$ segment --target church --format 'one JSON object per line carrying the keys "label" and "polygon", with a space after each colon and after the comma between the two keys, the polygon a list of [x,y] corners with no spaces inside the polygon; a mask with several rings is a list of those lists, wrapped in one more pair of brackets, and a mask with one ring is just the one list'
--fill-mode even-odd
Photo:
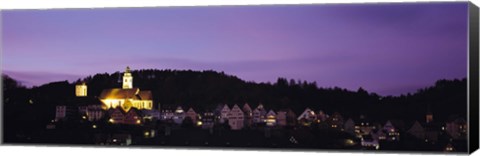
{"label": "church", "polygon": [[130,68],[128,66],[124,72],[122,84],[122,88],[104,89],[101,93],[99,98],[102,103],[102,108],[105,110],[112,108],[114,109],[118,107],[122,108],[127,113],[131,108],[135,108],[139,110],[152,110],[153,104],[151,91],[143,91],[138,88],[133,88],[133,77],[130,72]]}

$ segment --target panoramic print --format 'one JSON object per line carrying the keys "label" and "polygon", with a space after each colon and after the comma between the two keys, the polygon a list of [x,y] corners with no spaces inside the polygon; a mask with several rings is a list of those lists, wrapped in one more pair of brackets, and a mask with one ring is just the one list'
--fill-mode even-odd
{"label": "panoramic print", "polygon": [[136,147],[231,148],[277,150],[393,151],[444,152],[467,152],[467,84],[468,2],[452,2],[448,3],[426,3],[291,5],[162,7],[142,8],[49,9],[45,10],[2,10],[2,71],[3,142],[7,144],[89,146],[101,147],[120,146]]}

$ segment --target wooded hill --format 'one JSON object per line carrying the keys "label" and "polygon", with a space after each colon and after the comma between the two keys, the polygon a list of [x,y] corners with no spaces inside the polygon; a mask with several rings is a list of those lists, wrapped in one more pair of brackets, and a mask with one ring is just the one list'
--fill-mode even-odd
{"label": "wooded hill", "polygon": [[[438,80],[433,87],[421,88],[416,92],[404,95],[383,97],[360,88],[355,91],[348,90],[337,87],[333,88],[326,88],[318,87],[315,82],[310,82],[280,78],[275,83],[262,83],[248,82],[222,72],[211,71],[171,70],[157,70],[149,69],[132,71],[133,85],[143,90],[151,90],[153,95],[155,108],[159,104],[163,108],[179,105],[185,108],[192,107],[198,111],[213,109],[219,104],[237,104],[241,106],[248,102],[253,109],[261,102],[266,108],[275,110],[284,109],[291,109],[298,114],[308,107],[316,111],[321,110],[329,114],[337,111],[346,118],[358,118],[361,114],[380,122],[390,119],[398,119],[412,122],[416,120],[423,121],[427,111],[433,112],[435,120],[443,121],[451,115],[457,115],[466,118],[467,100],[467,86],[466,79],[458,80]],[[110,74],[106,73],[87,77],[72,83],[66,81],[54,82],[37,87],[29,88],[22,87],[18,82],[3,74],[5,115],[10,115],[14,112],[25,113],[41,118],[46,115],[51,119],[54,115],[56,105],[68,105],[75,97],[75,84],[82,81],[88,83],[88,96],[98,96],[103,89],[112,88],[121,88],[122,73],[118,72]],[[25,112],[22,105],[33,107],[30,113]]]}

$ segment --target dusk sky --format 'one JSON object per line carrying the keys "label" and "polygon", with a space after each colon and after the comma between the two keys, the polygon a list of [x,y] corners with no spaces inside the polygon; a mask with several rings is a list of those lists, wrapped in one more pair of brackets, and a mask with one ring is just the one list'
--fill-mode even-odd
{"label": "dusk sky", "polygon": [[450,3],[372,4],[235,6],[179,7],[86,9],[24,10],[2,10],[2,72],[28,86],[39,85],[53,81],[74,80],[98,73],[123,71],[127,65],[134,69],[182,69],[223,71],[247,81],[264,82],[275,82],[278,77],[316,82],[319,87],[338,87],[356,90],[360,87],[382,95],[397,95],[433,85],[436,80],[445,79],[464,78],[467,74],[467,2]]}

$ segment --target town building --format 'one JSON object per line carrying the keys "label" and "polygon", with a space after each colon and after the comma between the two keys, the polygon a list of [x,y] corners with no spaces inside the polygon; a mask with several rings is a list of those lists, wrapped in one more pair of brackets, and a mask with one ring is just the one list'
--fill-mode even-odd
{"label": "town building", "polygon": [[173,116],[174,116],[174,112],[170,109],[162,109],[160,112],[160,120],[163,121],[172,120]]}
{"label": "town building", "polygon": [[78,106],[78,111],[80,115],[85,116],[86,116],[87,112],[87,110],[88,106]]}
{"label": "town building", "polygon": [[240,109],[238,105],[235,104],[232,108],[230,112],[227,115],[228,120],[228,124],[229,124],[231,129],[234,130],[239,130],[243,128],[244,126],[244,112]]}
{"label": "town building", "polygon": [[198,114],[192,109],[194,108],[189,108],[187,112],[186,113],[186,117],[189,117],[192,121],[192,122],[196,124],[198,119]]}
{"label": "town building", "polygon": [[133,78],[130,72],[130,68],[127,67],[123,77],[123,87],[121,88],[104,89],[100,94],[99,98],[103,105],[104,111],[109,109],[119,107],[125,110],[124,111],[128,112],[130,108],[135,108],[139,110],[145,109],[150,110],[153,108],[152,94],[151,91],[142,91],[138,88],[133,88]]}
{"label": "town building", "polygon": [[201,124],[202,128],[203,129],[212,129],[214,127],[215,121],[215,116],[213,112],[211,111],[205,111],[203,114],[202,119],[201,117],[202,125]]}
{"label": "town building", "polygon": [[101,101],[98,98],[89,96],[78,96],[72,99],[70,107],[76,107],[78,112],[78,114],[76,114],[84,120],[95,121],[97,121],[101,119],[105,116],[105,111],[103,110]]}
{"label": "town building", "polygon": [[244,113],[244,122],[245,120],[244,125],[246,127],[250,127],[253,123],[253,111],[249,105],[250,104],[246,103],[243,106],[242,110]]}
{"label": "town building", "polygon": [[353,135],[351,136],[355,136],[356,135],[355,130],[355,121],[354,123],[353,119],[349,118],[344,124],[344,131],[347,133]]}
{"label": "town building", "polygon": [[391,141],[399,141],[400,139],[400,135],[399,130],[395,128],[391,121],[387,121],[383,127],[382,129],[386,136],[386,139],[384,140]]}
{"label": "town building", "polygon": [[140,113],[137,109],[133,108],[134,109],[131,109],[127,112],[126,112],[124,120],[124,124],[129,124],[131,125],[136,124],[138,125],[143,123],[141,117],[142,117],[142,113],[141,115]]}
{"label": "town building", "polygon": [[265,117],[266,113],[267,113],[262,104],[259,104],[253,111],[253,123],[256,124],[260,124],[265,123]]}
{"label": "town building", "polygon": [[321,110],[317,113],[317,115],[316,119],[320,121],[321,122],[327,121],[326,120],[330,117],[328,115]]}
{"label": "town building", "polygon": [[62,105],[58,105],[57,107],[56,105],[55,121],[65,120],[69,120],[67,119],[70,118],[74,117],[76,113],[75,108],[74,108],[71,106]]}
{"label": "town building", "polygon": [[105,111],[103,110],[101,105],[88,105],[86,108],[86,112],[85,114],[86,118],[90,121],[97,121],[103,118],[105,114]]}
{"label": "town building", "polygon": [[339,129],[339,130],[343,129],[343,127],[344,123],[343,118],[340,113],[336,112],[331,115],[333,116],[330,116],[327,120],[327,122],[331,128],[335,129]]}
{"label": "town building", "polygon": [[409,134],[413,136],[418,139],[424,140],[425,138],[425,132],[426,134],[425,128],[419,123],[421,122],[415,121],[413,125],[412,124],[411,128],[406,131]]}
{"label": "town building", "polygon": [[443,128],[450,137],[454,139],[466,139],[467,137],[467,123],[463,118],[455,117],[448,117],[450,118],[446,120],[445,127]]}
{"label": "town building", "polygon": [[434,118],[433,113],[430,109],[430,105],[428,105],[427,112],[425,118],[425,123],[423,127],[425,128],[425,142],[434,143],[435,143],[438,141],[441,130],[442,125],[436,122],[434,122]]}
{"label": "town building", "polygon": [[108,121],[109,123],[114,124],[119,124],[134,125],[138,125],[142,124],[141,116],[136,109],[131,109],[127,112],[120,108],[114,108],[116,109],[111,109],[107,112],[109,112],[110,119]]}
{"label": "town building", "polygon": [[182,107],[180,106],[179,106],[175,109],[172,119],[175,124],[182,124],[183,121],[186,116],[186,114]]}
{"label": "town building", "polygon": [[316,118],[315,112],[309,108],[307,108],[303,111],[304,112],[300,114],[297,119],[299,123],[305,126],[309,126]]}
{"label": "town building", "polygon": [[277,112],[276,117],[276,124],[279,126],[284,127],[282,126],[287,126],[287,111],[285,110],[281,110]]}
{"label": "town building", "polygon": [[266,125],[269,126],[276,126],[277,124],[277,118],[276,120],[277,114],[272,110],[270,110],[266,115]]}
{"label": "town building", "polygon": [[365,135],[361,137],[361,146],[365,149],[376,150],[380,149],[380,145],[378,140],[373,137],[371,136],[373,135]]}
{"label": "town building", "polygon": [[220,112],[219,116],[218,116],[220,123],[226,123],[224,122],[228,120],[228,113],[230,113],[230,106],[229,108],[227,104],[226,104],[222,106]]}
{"label": "town building", "polygon": [[287,126],[292,127],[296,126],[297,124],[297,116],[293,110],[289,109],[287,109],[286,113],[287,111],[286,118]]}
{"label": "town building", "polygon": [[428,122],[430,123],[425,123],[424,128],[425,126],[425,142],[434,143],[436,143],[439,139],[439,137],[441,133],[441,129],[442,125],[438,123],[432,122]]}
{"label": "town building", "polygon": [[81,83],[76,84],[75,89],[75,95],[78,97],[86,97],[87,95],[87,86],[85,82],[81,82]]}
{"label": "town building", "polygon": [[142,110],[141,111],[143,115],[143,118],[144,120],[147,119],[151,121],[156,121],[161,119],[161,113],[160,111],[155,109],[149,110],[144,109]]}
{"label": "town building", "polygon": [[387,135],[385,130],[382,128],[378,128],[380,129],[374,129],[370,131],[370,133],[374,139],[381,141],[385,140],[387,139]]}
{"label": "town building", "polygon": [[365,135],[371,134],[371,131],[375,129],[377,129],[376,128],[366,116],[362,115],[360,115],[360,116],[357,123],[356,121],[355,128],[355,133],[359,138]]}

